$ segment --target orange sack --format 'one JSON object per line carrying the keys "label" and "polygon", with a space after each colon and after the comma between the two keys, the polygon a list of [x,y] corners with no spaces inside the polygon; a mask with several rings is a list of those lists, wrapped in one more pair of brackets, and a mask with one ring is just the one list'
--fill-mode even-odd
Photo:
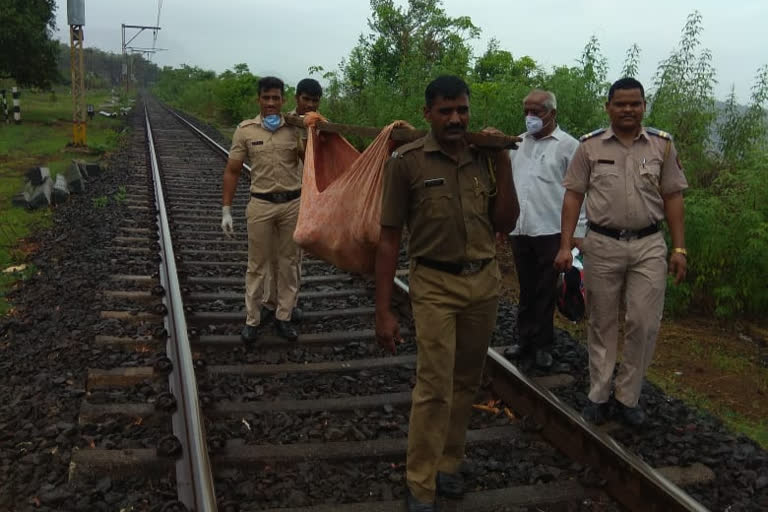
{"label": "orange sack", "polygon": [[323,119],[319,114],[309,113],[305,117],[308,133],[299,216],[293,237],[297,244],[310,253],[346,271],[371,275],[374,271],[375,255],[380,233],[381,193],[383,168],[391,152],[390,135],[397,122],[384,128],[370,146],[361,154],[345,139],[338,134],[325,133],[319,134],[314,124]]}

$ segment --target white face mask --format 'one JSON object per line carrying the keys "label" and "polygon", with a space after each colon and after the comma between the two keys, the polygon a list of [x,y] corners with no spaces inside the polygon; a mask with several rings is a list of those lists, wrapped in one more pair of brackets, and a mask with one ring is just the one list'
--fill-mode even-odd
{"label": "white face mask", "polygon": [[535,134],[539,132],[543,129],[543,123],[542,119],[536,116],[529,116],[531,115],[525,117],[525,121],[528,134]]}

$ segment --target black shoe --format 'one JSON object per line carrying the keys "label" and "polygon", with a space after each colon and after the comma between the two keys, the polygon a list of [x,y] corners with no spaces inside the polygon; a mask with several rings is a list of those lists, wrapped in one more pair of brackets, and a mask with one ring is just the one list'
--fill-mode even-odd
{"label": "black shoe", "polygon": [[257,327],[249,325],[245,325],[241,332],[241,340],[244,344],[249,345],[255,343],[258,339],[258,332]]}
{"label": "black shoe", "polygon": [[437,508],[434,502],[430,503],[423,503],[417,500],[408,489],[407,491],[406,504],[408,512],[435,512]]}
{"label": "black shoe", "polygon": [[517,359],[525,355],[528,351],[528,345],[517,343],[510,346],[504,351],[504,355],[509,358]]}
{"label": "black shoe", "polygon": [[265,306],[262,306],[261,311],[261,322],[262,326],[271,322],[275,319],[275,310],[269,308]]}
{"label": "black shoe", "polygon": [[610,406],[608,402],[598,404],[590,401],[586,407],[582,411],[582,417],[586,420],[596,425],[602,425],[608,420],[609,416]]}
{"label": "black shoe", "polygon": [[297,307],[295,307],[292,312],[291,318],[291,322],[297,323],[302,321],[304,317],[304,313],[302,309]]}
{"label": "black shoe", "polygon": [[450,473],[437,472],[436,486],[437,494],[444,497],[452,499],[461,499],[464,495],[464,479],[461,473],[449,474]]}
{"label": "black shoe", "polygon": [[554,361],[552,355],[548,351],[540,349],[536,351],[535,356],[535,362],[537,367],[541,369],[548,369],[552,366]]}
{"label": "black shoe", "polygon": [[276,323],[278,335],[284,338],[289,341],[296,341],[298,338],[298,334],[295,328],[291,325],[289,321],[276,320]]}
{"label": "black shoe", "polygon": [[646,415],[642,408],[639,405],[635,407],[629,407],[617,401],[622,420],[626,424],[633,427],[637,427],[643,425],[646,419]]}

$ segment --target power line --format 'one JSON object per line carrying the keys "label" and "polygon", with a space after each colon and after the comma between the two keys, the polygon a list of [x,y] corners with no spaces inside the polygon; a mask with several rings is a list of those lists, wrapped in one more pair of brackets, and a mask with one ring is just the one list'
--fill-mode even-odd
{"label": "power line", "polygon": [[[163,2],[163,0],[158,0],[158,5],[157,18],[155,26],[158,27],[160,26],[160,19]],[[154,51],[156,47],[156,43],[158,32],[158,30],[154,30],[153,33],[153,42],[152,49],[154,53]],[[152,53],[151,55],[150,53],[150,59],[151,57]]]}

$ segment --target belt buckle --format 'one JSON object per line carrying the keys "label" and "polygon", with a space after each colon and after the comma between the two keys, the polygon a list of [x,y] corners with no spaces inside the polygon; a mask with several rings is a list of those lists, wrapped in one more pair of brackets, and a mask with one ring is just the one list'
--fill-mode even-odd
{"label": "belt buckle", "polygon": [[619,240],[630,241],[638,238],[638,234],[637,231],[622,229],[619,233]]}
{"label": "belt buckle", "polygon": [[480,270],[482,265],[482,261],[476,260],[478,261],[474,261],[468,262],[463,265],[461,270],[460,275],[468,275],[476,273]]}

